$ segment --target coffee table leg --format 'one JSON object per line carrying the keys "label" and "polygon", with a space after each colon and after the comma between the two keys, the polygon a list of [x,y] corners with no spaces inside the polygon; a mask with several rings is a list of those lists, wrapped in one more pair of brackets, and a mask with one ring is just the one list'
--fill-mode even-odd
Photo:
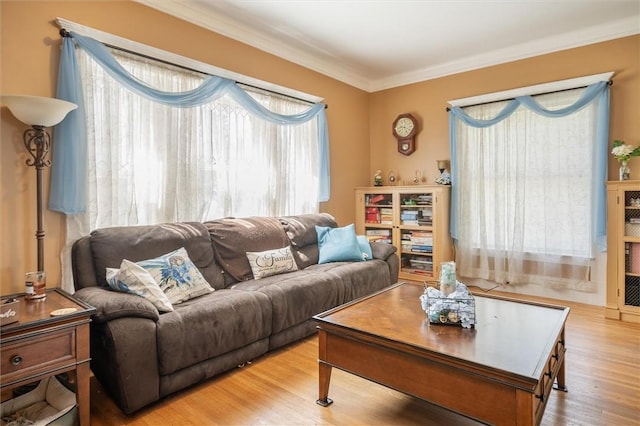
{"label": "coffee table leg", "polygon": [[331,366],[320,361],[319,364],[319,399],[316,401],[318,405],[325,407],[333,403],[333,401],[328,397],[328,393],[331,375],[332,368]]}
{"label": "coffee table leg", "polygon": [[568,392],[568,388],[566,387],[565,380],[565,361],[564,358],[558,372],[556,379],[556,384],[554,384],[553,389],[556,390],[560,390],[566,392]]}
{"label": "coffee table leg", "polygon": [[556,377],[556,383],[553,387],[554,390],[560,390],[568,393],[568,388],[566,387],[565,380],[565,361],[566,363],[565,332],[563,327],[561,334],[559,343],[562,345],[562,349],[565,355],[562,358],[562,362],[559,368],[558,373]]}

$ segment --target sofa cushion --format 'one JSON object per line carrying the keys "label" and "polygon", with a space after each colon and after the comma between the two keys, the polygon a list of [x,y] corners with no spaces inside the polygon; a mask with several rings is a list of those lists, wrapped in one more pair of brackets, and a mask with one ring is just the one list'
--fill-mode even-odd
{"label": "sofa cushion", "polygon": [[111,268],[107,268],[106,279],[109,286],[112,290],[133,294],[144,298],[148,300],[161,312],[169,312],[173,311],[173,307],[167,296],[162,290],[158,284],[147,270],[137,264],[124,259],[121,264],[120,269]]}
{"label": "sofa cushion", "polygon": [[204,222],[211,237],[215,258],[226,273],[230,275],[236,282],[253,279],[251,267],[245,252],[257,252],[289,246],[289,241],[278,219],[270,217],[249,217],[247,218],[227,218]]}
{"label": "sofa cushion", "polygon": [[202,223],[194,222],[183,222],[154,225],[114,227],[99,229],[92,232],[90,244],[94,262],[97,284],[106,287],[106,267],[118,268],[124,258],[134,262],[157,257],[184,246],[192,262],[198,267],[209,284],[216,289],[224,287],[224,279],[222,271],[215,261],[208,231]]}
{"label": "sofa cushion", "polygon": [[235,290],[223,289],[176,306],[174,312],[162,314],[157,323],[157,339],[159,370],[161,375],[167,375],[179,370],[243,347],[271,335],[272,311],[271,304],[266,296],[259,292],[244,292]]}
{"label": "sofa cushion", "polygon": [[276,333],[290,327],[309,320],[312,316],[336,306],[341,298],[341,286],[332,274],[323,274],[315,273],[305,269],[281,275],[267,277],[259,280],[252,280],[234,284],[233,289],[246,291],[250,293],[263,293],[268,297],[272,305],[273,312],[272,317],[272,333]]}
{"label": "sofa cushion", "polygon": [[259,252],[247,252],[246,254],[250,264],[254,279],[258,279],[266,277],[294,271],[298,269],[290,249],[290,246],[287,247]]}
{"label": "sofa cushion", "polygon": [[207,282],[197,268],[190,259],[184,247],[155,258],[137,262],[138,265],[148,271],[172,304],[178,304],[190,299],[215,291]]}
{"label": "sofa cushion", "polygon": [[319,254],[319,258],[318,263],[326,263],[340,261],[359,261],[364,260],[362,251],[358,242],[355,232],[355,228],[353,223],[344,227],[334,228],[328,227],[316,226]]}
{"label": "sofa cushion", "polygon": [[316,214],[304,214],[293,216],[282,217],[279,219],[290,241],[294,257],[299,268],[303,269],[313,264],[318,264],[319,254],[317,243],[317,234],[314,226],[337,227],[335,219],[329,213],[318,213]]}

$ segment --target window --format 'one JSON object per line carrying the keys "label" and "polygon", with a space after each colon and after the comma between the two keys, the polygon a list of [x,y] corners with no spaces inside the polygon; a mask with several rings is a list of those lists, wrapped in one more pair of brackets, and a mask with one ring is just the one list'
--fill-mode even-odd
{"label": "window", "polygon": [[[297,125],[275,125],[255,117],[226,95],[201,107],[175,108],[155,103],[129,91],[112,78],[82,50],[78,50],[86,107],[89,150],[88,210],[83,219],[85,231],[108,226],[211,219],[227,216],[282,215],[317,212],[319,179],[317,120]],[[125,68],[141,80],[157,89],[175,92],[193,89],[203,81],[202,75],[141,57],[114,51],[112,53]],[[296,114],[309,108],[308,104],[264,91],[245,89],[270,111],[282,114]]]}
{"label": "window", "polygon": [[[596,195],[594,174],[597,148],[596,128],[597,104],[593,102],[578,111],[563,117],[545,117],[521,105],[507,118],[489,127],[481,128],[469,126],[459,119],[455,123],[455,153],[457,194],[457,266],[460,275],[505,284],[540,284],[578,289],[591,289],[591,265],[595,250],[594,231]],[[581,97],[586,89],[575,89],[535,97],[535,101],[548,111],[570,107]],[[464,112],[473,119],[493,120],[510,102],[504,101],[464,108]]]}

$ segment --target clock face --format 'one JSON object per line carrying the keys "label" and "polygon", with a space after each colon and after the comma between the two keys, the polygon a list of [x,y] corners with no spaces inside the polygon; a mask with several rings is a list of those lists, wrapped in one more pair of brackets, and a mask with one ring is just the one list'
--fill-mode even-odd
{"label": "clock face", "polygon": [[395,127],[395,131],[399,136],[404,137],[408,136],[414,129],[414,123],[410,118],[404,117],[398,120]]}

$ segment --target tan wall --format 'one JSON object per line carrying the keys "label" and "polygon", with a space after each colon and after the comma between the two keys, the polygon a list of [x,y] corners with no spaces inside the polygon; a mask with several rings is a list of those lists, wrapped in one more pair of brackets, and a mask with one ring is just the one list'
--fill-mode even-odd
{"label": "tan wall", "polygon": [[[370,175],[380,168],[386,177],[389,170],[399,173],[401,179],[410,180],[418,169],[431,183],[439,174],[436,165],[436,160],[449,158],[448,124],[447,101],[520,87],[600,73],[614,71],[611,99],[610,140],[621,139],[636,146],[640,145],[640,36],[633,36],[476,70],[378,92],[370,95],[371,145]],[[400,113],[411,112],[420,122],[420,130],[416,140],[417,151],[408,157],[396,152],[396,141],[391,132],[392,122]],[[640,179],[640,157],[630,160],[631,179]],[[618,164],[612,156],[609,162],[609,179],[617,179]]]}
{"label": "tan wall", "polygon": [[[323,97],[329,106],[327,114],[330,125],[332,196],[320,209],[334,215],[340,224],[352,223],[354,214],[353,187],[367,185],[369,162],[368,93],[266,53],[135,3],[126,1],[105,2],[5,1],[0,3],[1,25],[0,92],[4,94],[26,94],[44,96],[55,96],[60,40],[54,18],[60,17],[113,34],[172,52],[239,73]],[[5,107],[1,110],[0,175],[0,294],[19,292],[23,289],[24,273],[36,268],[35,170],[24,165],[28,154],[22,144],[23,124],[17,121]],[[64,244],[64,215],[46,210],[45,215],[45,268],[48,278],[48,286],[59,286],[60,269],[59,254]],[[45,170],[45,201],[48,205],[48,190],[49,170]]]}
{"label": "tan wall", "polygon": [[[340,225],[354,221],[353,187],[370,185],[374,170],[397,171],[401,179],[411,179],[417,169],[429,183],[438,176],[435,159],[449,159],[447,100],[556,80],[615,70],[611,101],[611,136],[640,145],[640,101],[640,35],[436,79],[370,94],[266,53],[135,3],[126,1],[104,2],[6,1],[0,2],[0,93],[8,93],[54,96],[60,41],[54,18],[59,17],[230,70],[323,97],[329,105],[328,114],[331,149],[332,199],[320,208],[335,215]],[[36,264],[35,221],[35,171],[24,164],[27,156],[21,141],[24,127],[3,107],[1,112],[0,177],[0,295],[21,291],[24,272],[34,269]],[[56,286],[60,275],[59,254],[64,242],[64,215],[46,210],[45,215],[46,243],[45,248],[48,286]],[[395,140],[391,134],[391,122],[402,112],[412,112],[420,121],[416,152],[408,158],[397,153]],[[640,160],[634,159],[631,163],[633,180],[640,178]],[[615,178],[617,167],[613,158],[610,162],[610,178]],[[44,180],[47,186],[49,174],[47,169]]]}

